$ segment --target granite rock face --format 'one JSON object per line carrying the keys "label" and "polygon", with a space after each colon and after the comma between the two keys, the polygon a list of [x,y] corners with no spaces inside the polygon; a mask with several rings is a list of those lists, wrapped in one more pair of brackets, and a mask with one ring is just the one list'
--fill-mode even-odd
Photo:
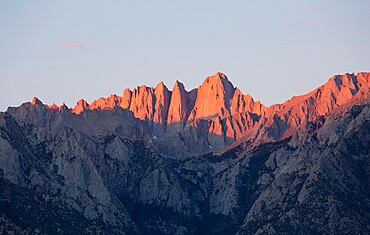
{"label": "granite rock face", "polygon": [[[169,142],[165,140],[171,138],[175,144],[173,147],[182,146],[183,150],[192,154],[200,154],[217,149],[221,149],[240,138],[244,130],[250,128],[255,122],[261,114],[261,110],[265,108],[260,102],[255,102],[251,96],[242,94],[240,90],[234,87],[233,85],[223,73],[216,73],[215,75],[207,77],[199,87],[190,91],[186,91],[184,85],[177,80],[171,92],[162,81],[154,88],[143,85],[136,87],[133,91],[125,89],[122,96],[112,95],[106,99],[102,97],[90,104],[83,100],[78,101],[76,105],[71,111],[76,114],[80,114],[89,110],[114,110],[115,107],[120,107],[131,111],[135,117],[148,123],[150,127],[150,134],[159,138],[158,145],[162,142]],[[196,147],[191,143],[200,142]],[[198,129],[203,129],[200,137]]]}
{"label": "granite rock face", "polygon": [[36,99],[0,114],[0,233],[54,233],[75,234],[77,229],[82,233],[123,234],[330,234],[346,233],[368,234],[370,230],[370,120],[369,73],[335,75],[324,85],[306,95],[293,98],[284,103],[266,107],[232,85],[225,75],[218,73],[207,78],[199,88],[188,92],[179,81],[170,92],[162,82],[154,88],[140,86],[131,91],[126,89],[122,97],[114,95],[89,103],[81,99],[72,110],[65,106],[47,105]]}
{"label": "granite rock face", "polygon": [[107,98],[101,98],[89,104],[81,99],[71,111],[77,114],[90,110],[112,110],[116,107],[130,110],[135,117],[148,123],[150,127],[149,134],[157,138],[157,144],[166,143],[162,147],[162,151],[166,152],[169,138],[174,145],[170,147],[177,149],[181,146],[181,150],[192,154],[201,154],[222,149],[243,137],[243,142],[247,139],[258,139],[268,141],[277,141],[292,135],[295,130],[318,118],[326,115],[336,108],[343,105],[367,92],[369,88],[369,73],[365,73],[337,75],[330,78],[326,84],[303,96],[296,96],[282,104],[278,104],[267,107],[256,101],[249,95],[244,94],[230,82],[226,75],[219,72],[212,76],[207,77],[198,88],[188,92],[182,83],[176,81],[173,90],[169,91],[165,85],[161,82],[154,88],[144,86],[139,86],[132,91],[125,89],[123,96],[112,95]]}

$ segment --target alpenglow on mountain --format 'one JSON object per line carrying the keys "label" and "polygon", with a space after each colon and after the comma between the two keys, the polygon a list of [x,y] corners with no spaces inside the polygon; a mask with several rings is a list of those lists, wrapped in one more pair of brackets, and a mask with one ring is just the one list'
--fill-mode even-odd
{"label": "alpenglow on mountain", "polygon": [[0,234],[234,234],[370,234],[370,73],[334,75],[323,85],[305,95],[295,96],[283,103],[267,107],[241,91],[222,73],[207,77],[197,89],[187,91],[181,82],[177,81],[171,91],[161,82],[154,88],[143,85],[132,90],[125,89],[122,94],[96,100],[90,104],[80,99],[74,107],[46,105],[36,98],[18,107],[10,107],[0,115]]}

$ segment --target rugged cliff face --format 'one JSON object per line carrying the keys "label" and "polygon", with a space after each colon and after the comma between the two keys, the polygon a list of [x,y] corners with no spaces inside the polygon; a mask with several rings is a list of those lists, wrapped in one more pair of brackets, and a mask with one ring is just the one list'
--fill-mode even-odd
{"label": "rugged cliff face", "polygon": [[243,95],[241,91],[233,86],[233,85],[223,73],[216,73],[215,75],[207,77],[202,84],[198,88],[188,92],[182,83],[177,80],[171,92],[161,81],[155,88],[147,87],[145,85],[139,86],[133,90],[125,89],[122,96],[112,95],[107,98],[101,98],[89,104],[84,100],[77,101],[76,106],[70,111],[76,114],[82,114],[90,110],[114,110],[114,108],[120,107],[131,111],[135,117],[147,123],[149,127],[147,134],[156,137],[157,146],[162,146],[162,152],[172,155],[172,153],[167,151],[169,139],[175,149],[181,148],[182,152],[193,154],[201,154],[215,150],[220,150],[241,137],[243,132],[253,126],[267,108],[263,106],[260,102],[255,102],[251,96],[247,95]]}
{"label": "rugged cliff face", "polygon": [[266,107],[234,87],[224,74],[218,73],[207,78],[199,88],[188,92],[180,82],[176,82],[172,92],[161,82],[154,89],[142,85],[132,91],[125,89],[122,97],[115,95],[89,103],[81,99],[72,110],[65,106],[46,105],[36,98],[29,102],[0,114],[0,232],[33,233],[49,234],[54,233],[75,234],[77,230],[82,233],[125,234],[283,234],[327,234],[350,233],[366,234],[370,232],[370,101],[369,73],[335,75],[324,85],[304,96],[294,97],[285,103]]}

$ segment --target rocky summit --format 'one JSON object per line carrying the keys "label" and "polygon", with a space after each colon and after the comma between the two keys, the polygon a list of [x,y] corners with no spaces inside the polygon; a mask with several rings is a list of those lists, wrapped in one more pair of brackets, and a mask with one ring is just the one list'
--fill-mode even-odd
{"label": "rocky summit", "polygon": [[187,91],[181,82],[177,81],[171,91],[161,82],[155,87],[139,86],[132,90],[126,88],[122,94],[99,99],[91,103],[81,99],[74,107],[43,104],[37,97],[17,107],[10,107],[0,114],[0,234],[370,234],[370,73],[334,75],[323,85],[305,95],[293,97],[284,103],[267,107],[241,91],[222,73],[207,77],[197,89]]}

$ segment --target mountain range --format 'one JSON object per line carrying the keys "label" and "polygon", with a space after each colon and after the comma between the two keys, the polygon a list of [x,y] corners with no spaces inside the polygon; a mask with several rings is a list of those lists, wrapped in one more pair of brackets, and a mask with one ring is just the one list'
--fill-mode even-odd
{"label": "mountain range", "polygon": [[305,95],[295,96],[283,103],[267,107],[235,87],[223,72],[207,77],[197,89],[187,91],[181,82],[176,81],[171,92],[162,81],[154,88],[143,85],[131,90],[126,88],[122,94],[97,99],[90,104],[81,98],[74,107],[43,104],[37,97],[18,107],[10,107],[0,115],[0,233],[26,234],[30,233],[47,234],[148,234],[370,234],[370,73],[334,75],[323,85]]}

